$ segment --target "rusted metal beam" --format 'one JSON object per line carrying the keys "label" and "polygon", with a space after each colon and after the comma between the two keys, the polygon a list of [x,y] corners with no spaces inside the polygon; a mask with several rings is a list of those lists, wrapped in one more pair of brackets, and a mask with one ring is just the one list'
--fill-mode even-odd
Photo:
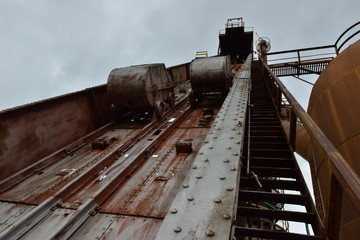
{"label": "rusted metal beam", "polygon": [[242,149],[242,140],[244,135],[245,117],[249,88],[250,70],[252,58],[250,54],[237,79],[234,79],[234,83],[210,131],[193,164],[193,169],[186,177],[182,188],[177,195],[157,234],[156,239],[175,239],[194,238],[203,239],[207,236],[225,239],[230,237],[234,216],[234,209],[237,199],[238,180],[240,172],[240,157]]}
{"label": "rusted metal beam", "polygon": [[336,177],[332,174],[331,173],[330,193],[330,197],[329,201],[331,206],[328,213],[329,217],[327,219],[327,234],[330,240],[335,240],[339,239],[341,216],[342,208],[341,210],[343,195],[343,189]]}

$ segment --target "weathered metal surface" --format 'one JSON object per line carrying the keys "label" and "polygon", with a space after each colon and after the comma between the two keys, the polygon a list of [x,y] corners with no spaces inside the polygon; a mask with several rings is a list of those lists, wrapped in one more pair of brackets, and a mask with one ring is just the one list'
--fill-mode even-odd
{"label": "weathered metal surface", "polygon": [[190,78],[190,63],[185,63],[183,64],[182,64],[174,66],[167,68],[168,71],[173,81],[176,86],[181,84],[189,80]]}
{"label": "weathered metal surface", "polygon": [[134,109],[138,108],[149,109],[154,109],[156,101],[171,103],[174,99],[174,94],[173,89],[174,87],[172,79],[165,68],[165,64],[146,64],[144,65],[140,65],[123,68],[118,68],[111,71],[108,78],[107,88],[110,99],[111,102],[120,108],[127,108]]}
{"label": "weathered metal surface", "polygon": [[25,205],[17,203],[0,202],[0,232],[2,232],[6,229],[11,227],[13,223],[15,223],[22,216],[32,210],[35,206],[29,205]]}
{"label": "weathered metal surface", "polygon": [[190,79],[193,91],[195,96],[202,95],[203,93],[216,92],[227,93],[232,84],[232,79],[233,75],[231,69],[231,64],[229,56],[217,56],[214,57],[195,59],[191,62],[190,69]]}
{"label": "weathered metal surface", "polygon": [[106,89],[104,85],[98,87],[66,95],[36,103],[0,112],[0,165],[1,173],[0,180],[4,179],[52,153],[71,142],[87,134],[102,125],[109,122],[110,116],[110,106],[107,100]]}
{"label": "weathered metal surface", "polygon": [[[57,232],[67,223],[67,219],[72,217],[72,216],[76,214],[76,210],[66,209],[56,209],[50,214],[49,214],[39,222],[39,224],[34,227],[28,232],[21,236],[19,239],[52,239]],[[46,227],[43,226],[45,225]]]}
{"label": "weathered metal surface", "polygon": [[[51,217],[51,210],[63,201],[71,196],[76,195],[83,185],[95,185],[94,189],[84,196],[83,201],[78,201],[74,203],[74,208],[79,207],[77,213],[68,217],[66,222],[62,228],[60,228],[58,232],[54,231],[54,236],[67,236],[73,232],[80,225],[88,218],[89,214],[97,209],[98,203],[101,204],[128,175],[138,167],[144,157],[151,151],[151,147],[156,146],[157,143],[162,141],[179,122],[182,121],[181,115],[186,116],[187,112],[184,109],[189,109],[187,105],[183,103],[169,112],[172,113],[169,117],[174,117],[180,119],[177,121],[168,121],[165,119],[160,122],[154,122],[145,127],[140,133],[126,143],[119,146],[113,146],[102,154],[100,156],[95,163],[88,162],[90,168],[69,182],[65,181],[67,185],[62,187],[54,196],[49,198],[26,215],[13,224],[12,228],[8,231],[0,233],[0,238],[3,237],[7,238],[21,235],[35,226],[39,228],[42,224],[44,229],[47,222],[41,221],[45,218]],[[116,162],[117,158],[133,145],[133,140],[136,143],[140,142],[138,147],[132,150],[133,156],[133,160],[126,161],[126,153],[121,160]],[[153,135],[154,127],[159,128],[163,127],[163,133],[158,135],[149,141],[149,135]],[[114,165],[104,173],[102,171],[106,167],[115,161]],[[109,172],[120,166],[120,170],[114,174]],[[139,148],[144,150],[139,152]]]}
{"label": "weathered metal surface", "polygon": [[[179,190],[184,179],[189,170],[196,155],[202,144],[208,130],[203,128],[191,128],[189,129],[181,129],[175,130],[172,134],[166,141],[162,143],[149,160],[145,162],[141,168],[132,174],[130,178],[115,192],[112,195],[106,203],[101,207],[100,211],[112,213],[157,217],[157,218],[164,217],[168,211],[173,200]],[[184,140],[192,140],[193,144],[194,152],[189,154],[185,153],[177,154],[175,148],[176,142]]]}
{"label": "weathered metal surface", "polygon": [[244,130],[245,115],[247,104],[249,87],[250,69],[252,58],[250,54],[238,78],[234,80],[234,84],[222,106],[219,113],[194,162],[192,169],[187,176],[183,184],[183,188],[179,192],[176,197],[157,234],[156,239],[203,239],[207,237],[212,237],[215,239],[226,239],[230,238],[234,215],[234,206],[236,206],[237,199],[238,180],[240,176],[240,159]]}
{"label": "weathered metal surface", "polygon": [[[92,167],[95,162],[96,164],[104,153],[100,151],[93,151],[90,143],[87,144],[81,147],[82,148],[69,155],[65,154],[57,161],[53,162],[53,164],[45,168],[42,168],[33,173],[34,174],[6,191],[0,194],[0,199],[11,201],[23,202],[30,204],[39,204],[48,198],[54,195],[69,182],[85,172]],[[120,139],[116,143],[116,145],[120,146],[133,137],[139,132],[139,129],[113,129],[102,136],[111,138],[115,137]]]}
{"label": "weathered metal surface", "polygon": [[96,216],[90,217],[88,221],[84,223],[81,227],[75,234],[70,237],[70,239],[119,239],[128,240],[149,239],[153,239],[157,232],[162,220],[160,219],[147,218],[135,216],[125,216],[109,214],[97,214]]}

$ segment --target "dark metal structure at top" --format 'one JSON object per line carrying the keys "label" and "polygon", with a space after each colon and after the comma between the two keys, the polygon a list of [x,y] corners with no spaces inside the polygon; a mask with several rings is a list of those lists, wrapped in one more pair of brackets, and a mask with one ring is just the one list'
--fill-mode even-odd
{"label": "dark metal structure at top", "polygon": [[224,31],[221,30],[219,36],[219,42],[218,55],[224,56],[229,55],[231,56],[231,61],[234,65],[234,63],[244,63],[247,57],[253,50],[253,31],[248,31],[246,30],[244,22],[242,18],[232,18],[227,20]]}

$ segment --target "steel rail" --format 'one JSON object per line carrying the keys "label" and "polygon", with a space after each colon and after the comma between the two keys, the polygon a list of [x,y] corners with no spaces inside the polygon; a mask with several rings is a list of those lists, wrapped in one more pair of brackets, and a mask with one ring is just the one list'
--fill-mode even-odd
{"label": "steel rail", "polygon": [[[10,188],[21,182],[25,179],[33,175],[57,161],[62,158],[63,153],[70,154],[78,149],[83,146],[91,142],[95,138],[99,137],[112,128],[118,123],[116,122],[111,122],[99,128],[85,136],[77,140],[66,146],[46,157],[42,159],[27,167],[13,175],[1,181],[0,182],[0,193],[4,192]],[[73,150],[68,151],[72,148]]]}
{"label": "steel rail", "polygon": [[[126,142],[119,146],[115,146],[103,156],[101,160],[89,169],[71,181],[51,197],[46,200],[28,213],[20,220],[12,226],[1,233],[0,234],[0,239],[16,239],[20,237],[37,224],[60,205],[62,201],[69,197],[90,181],[91,179],[96,180],[96,175],[107,166],[111,164],[126,151],[149,135],[153,133],[154,130],[162,127],[168,124],[168,120],[165,116],[162,120],[150,123],[140,132]],[[183,100],[168,112],[167,115],[172,115],[185,114],[180,110],[189,109],[187,101]],[[88,209],[90,204],[92,210],[97,209],[98,205],[92,200],[78,208],[79,212],[89,212],[82,209]],[[159,144],[159,143],[156,139],[152,142]],[[170,125],[176,124],[176,120]],[[94,157],[95,159],[100,157]]]}
{"label": "steel rail", "polygon": [[[350,198],[351,202],[358,212],[360,212],[360,178],[346,161],[336,148],[312,119],[293,96],[281,81],[271,70],[267,65],[263,63],[261,59],[260,60],[266,73],[271,81],[277,85],[282,93],[287,99],[296,115],[300,120],[310,136],[326,153],[332,172],[333,180],[337,180],[339,185]],[[331,206],[335,208],[339,208],[339,206],[332,206],[333,202],[329,201]],[[337,189],[330,189],[330,193],[331,192]],[[334,197],[334,194],[330,194]],[[340,198],[339,194],[337,197]],[[332,185],[336,185],[335,183]]]}
{"label": "steel rail", "polygon": [[[117,165],[118,170],[111,181],[104,186],[103,186],[98,190],[93,198],[81,206],[81,210],[67,219],[67,223],[58,231],[53,233],[52,239],[66,239],[72,235],[83,222],[91,215],[96,213],[99,208],[126,178],[146,159],[148,159],[153,150],[157,148],[160,144],[176,127],[187,115],[191,112],[192,108],[186,106],[182,111],[175,112],[175,116],[173,115],[170,117],[176,117],[175,122],[168,123],[168,119],[165,118],[165,120],[161,126],[164,127],[163,131],[153,139],[150,143],[147,138],[135,145],[135,149],[130,153],[128,157],[124,158],[122,162],[118,162]],[[152,132],[150,132],[151,136]]]}

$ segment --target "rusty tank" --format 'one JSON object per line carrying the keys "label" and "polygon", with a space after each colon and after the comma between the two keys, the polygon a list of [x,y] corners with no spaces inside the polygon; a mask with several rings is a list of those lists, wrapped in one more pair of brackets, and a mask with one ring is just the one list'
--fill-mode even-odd
{"label": "rusty tank", "polygon": [[[312,89],[307,112],[326,135],[358,175],[360,175],[360,109],[358,105],[360,102],[360,96],[359,92],[360,88],[360,40],[351,45],[337,56],[322,73]],[[314,163],[317,170],[316,179],[319,183],[322,197],[325,209],[328,209],[330,191],[331,173],[330,167],[321,160],[324,153],[319,149],[312,148],[312,140],[302,125],[297,125],[297,134],[296,151],[304,158],[311,162],[315,159]],[[340,227],[340,239],[357,239],[356,235],[360,226],[360,214],[349,202],[350,200],[345,196],[342,202],[343,208]]]}
{"label": "rusty tank", "polygon": [[110,100],[118,109],[141,109],[145,111],[155,111],[156,116],[160,118],[169,107],[173,106],[175,101],[173,81],[166,69],[164,64],[146,64],[142,65],[139,65],[122,68],[116,68],[110,72],[107,83],[107,89]]}
{"label": "rusty tank", "polygon": [[194,96],[196,98],[201,97],[202,94],[212,92],[219,92],[225,94],[228,92],[232,84],[232,78],[233,76],[231,66],[230,56],[217,56],[215,57],[201,58],[195,59],[191,62],[190,67],[190,79]]}

